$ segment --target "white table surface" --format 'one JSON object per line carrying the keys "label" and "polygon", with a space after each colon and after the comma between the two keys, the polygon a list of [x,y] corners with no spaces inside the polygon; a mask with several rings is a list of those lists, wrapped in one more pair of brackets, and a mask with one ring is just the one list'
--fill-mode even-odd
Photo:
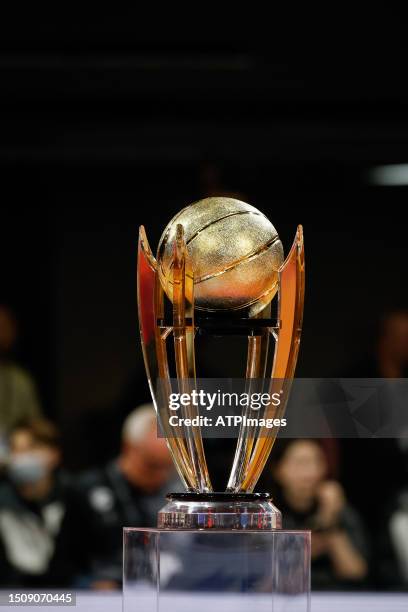
{"label": "white table surface", "polygon": [[[317,593],[312,595],[312,603],[311,612],[408,612],[408,594],[358,593]],[[11,612],[16,610],[30,612],[38,611],[59,612],[63,610],[77,612],[122,612],[122,598],[120,593],[113,593],[77,592],[76,607],[68,606],[0,606],[0,612],[8,610]],[[196,597],[191,608],[188,603],[188,599],[184,595],[182,603],[175,596],[174,603],[165,612],[183,612],[187,610],[191,612],[201,612],[201,610],[208,612],[237,612],[242,609],[256,611],[257,605],[248,607],[249,603],[247,599],[243,605],[242,597],[222,595],[222,604],[218,595],[218,606],[212,595],[203,595],[198,606]],[[135,612],[145,612],[142,605],[135,607]]]}

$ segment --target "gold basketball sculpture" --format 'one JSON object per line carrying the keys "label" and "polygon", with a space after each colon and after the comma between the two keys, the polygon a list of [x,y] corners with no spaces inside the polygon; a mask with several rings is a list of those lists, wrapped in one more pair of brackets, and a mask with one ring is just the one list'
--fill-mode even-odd
{"label": "gold basketball sculpture", "polygon": [[194,273],[195,307],[200,310],[209,311],[227,311],[249,308],[250,316],[254,316],[264,308],[275,296],[278,286],[278,271],[283,262],[283,249],[277,231],[267,217],[253,206],[235,199],[223,197],[211,197],[196,202],[183,209],[169,222],[160,239],[157,254],[160,281],[169,299],[173,301],[173,292],[171,268],[177,224],[183,224],[185,240]]}

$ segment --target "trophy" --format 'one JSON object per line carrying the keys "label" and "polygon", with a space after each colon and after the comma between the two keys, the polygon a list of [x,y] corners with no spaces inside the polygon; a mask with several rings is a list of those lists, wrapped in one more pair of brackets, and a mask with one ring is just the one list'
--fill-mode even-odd
{"label": "trophy", "polygon": [[[167,495],[167,503],[158,515],[157,530],[125,529],[124,584],[125,602],[130,600],[131,585],[140,582],[140,575],[132,567],[143,567],[142,575],[146,578],[146,551],[154,542],[156,567],[150,566],[148,575],[157,582],[161,556],[165,550],[177,551],[183,569],[172,582],[156,586],[151,605],[158,605],[166,593],[199,591],[207,570],[219,567],[218,579],[229,566],[232,582],[239,581],[238,592],[269,592],[271,596],[302,594],[305,611],[309,605],[310,534],[306,532],[289,532],[281,529],[281,515],[268,493],[255,493],[254,489],[274,445],[280,427],[268,428],[264,424],[268,418],[278,423],[284,413],[297,360],[302,324],[304,293],[304,251],[302,227],[298,226],[293,244],[286,258],[276,229],[264,214],[249,204],[227,197],[211,197],[191,204],[175,215],[164,230],[154,258],[142,225],[139,236],[137,284],[139,324],[146,372],[161,431],[165,437],[176,468],[185,490]],[[268,402],[264,407],[263,420],[249,426],[242,424],[238,432],[235,454],[231,459],[231,471],[224,491],[214,491],[206,460],[205,445],[199,419],[200,407],[190,399],[201,383],[196,365],[197,340],[201,335],[223,337],[240,336],[246,344],[246,362],[242,366],[245,390],[250,395],[261,386],[269,398],[279,397],[279,403]],[[186,426],[174,426],[169,399],[175,390],[188,400],[179,408]],[[135,561],[136,549],[145,551],[144,564]],[[241,416],[250,418],[251,406],[241,408]],[[201,569],[190,571],[192,562]],[[150,546],[145,544],[148,531]]]}

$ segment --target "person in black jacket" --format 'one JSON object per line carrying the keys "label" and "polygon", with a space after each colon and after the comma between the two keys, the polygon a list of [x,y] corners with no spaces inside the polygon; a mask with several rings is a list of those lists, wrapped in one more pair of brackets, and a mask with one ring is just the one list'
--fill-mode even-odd
{"label": "person in black jacket", "polygon": [[339,482],[328,479],[328,464],[323,447],[318,440],[298,439],[279,440],[272,456],[272,474],[277,491],[276,504],[282,513],[283,527],[289,529],[312,529],[312,588],[325,590],[359,588],[367,585],[369,551],[364,527],[356,511],[349,505]]}
{"label": "person in black jacket", "polygon": [[157,512],[165,503],[165,494],[183,487],[175,476],[173,463],[164,438],[158,437],[155,412],[152,404],[146,404],[133,411],[126,419],[122,431],[122,444],[119,456],[102,468],[96,468],[83,473],[78,480],[77,489],[87,507],[89,521],[82,520],[82,527],[86,531],[91,561],[91,573],[83,577],[82,586],[98,589],[115,589],[120,587],[122,578],[122,531],[124,526],[145,527],[155,527],[157,523]]}
{"label": "person in black jacket", "polygon": [[2,586],[14,587],[67,586],[73,583],[77,573],[86,571],[85,541],[78,532],[77,526],[86,512],[81,510],[81,501],[72,488],[69,478],[60,468],[59,431],[52,423],[42,418],[21,423],[14,428],[9,437],[9,454],[6,470],[6,478],[0,486],[0,578]]}

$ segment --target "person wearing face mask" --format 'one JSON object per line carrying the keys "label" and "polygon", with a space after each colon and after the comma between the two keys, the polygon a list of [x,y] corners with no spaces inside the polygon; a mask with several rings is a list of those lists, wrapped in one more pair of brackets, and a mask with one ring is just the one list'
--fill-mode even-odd
{"label": "person wearing face mask", "polygon": [[75,512],[75,504],[68,477],[59,469],[61,457],[58,431],[52,423],[44,419],[37,419],[18,424],[11,432],[8,439],[9,447],[9,455],[6,470],[7,480],[0,486],[0,580],[1,586],[23,587],[58,586],[68,585],[86,557],[81,547],[81,538],[70,525],[76,525],[77,521],[66,521],[67,507],[71,518]]}

